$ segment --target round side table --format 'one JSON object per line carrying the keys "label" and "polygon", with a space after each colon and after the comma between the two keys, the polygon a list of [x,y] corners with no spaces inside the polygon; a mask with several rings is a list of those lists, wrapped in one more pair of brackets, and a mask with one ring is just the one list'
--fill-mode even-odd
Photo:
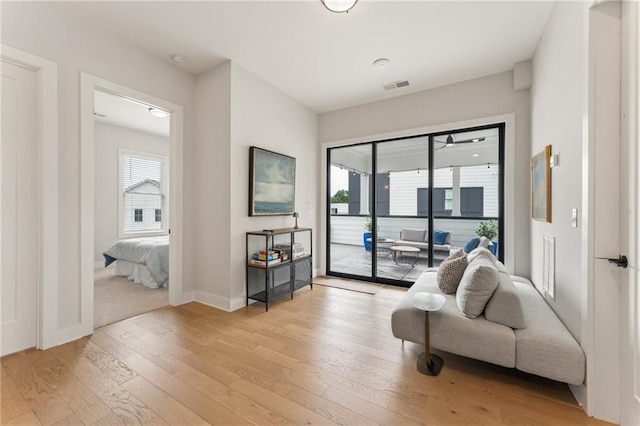
{"label": "round side table", "polygon": [[443,306],[446,300],[445,296],[441,294],[426,292],[419,292],[414,295],[413,303],[414,307],[424,311],[425,324],[425,352],[419,355],[417,361],[417,369],[420,373],[431,376],[435,376],[439,374],[443,366],[444,360],[440,356],[430,353],[429,318],[429,311],[439,311]]}

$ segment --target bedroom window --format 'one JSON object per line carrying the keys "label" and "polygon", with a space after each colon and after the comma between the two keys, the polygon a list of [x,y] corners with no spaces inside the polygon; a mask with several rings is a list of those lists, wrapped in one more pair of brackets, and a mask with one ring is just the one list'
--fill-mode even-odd
{"label": "bedroom window", "polygon": [[[167,174],[168,156],[134,151],[121,148],[120,157],[119,187],[121,192],[120,203],[120,238],[137,236],[164,235],[168,233],[168,227],[167,214],[162,214],[162,210],[166,211],[168,178]],[[143,214],[146,209],[147,214]]]}

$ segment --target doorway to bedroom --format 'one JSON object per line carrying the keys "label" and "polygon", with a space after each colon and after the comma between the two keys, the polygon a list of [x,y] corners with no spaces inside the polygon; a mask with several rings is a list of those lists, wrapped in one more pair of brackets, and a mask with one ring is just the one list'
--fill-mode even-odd
{"label": "doorway to bedroom", "polygon": [[169,174],[171,143],[170,112],[144,102],[104,91],[94,90],[93,127],[94,177],[94,328],[132,317],[169,304]]}

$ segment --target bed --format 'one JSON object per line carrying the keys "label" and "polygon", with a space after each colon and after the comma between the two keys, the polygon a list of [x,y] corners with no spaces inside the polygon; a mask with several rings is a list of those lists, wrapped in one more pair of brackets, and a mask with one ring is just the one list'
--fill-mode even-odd
{"label": "bed", "polygon": [[159,237],[151,237],[124,239],[117,242],[104,252],[105,262],[105,268],[116,261],[116,274],[125,276],[137,283],[141,283],[146,286],[152,288],[160,288],[168,286],[169,268],[169,236],[163,236]]}

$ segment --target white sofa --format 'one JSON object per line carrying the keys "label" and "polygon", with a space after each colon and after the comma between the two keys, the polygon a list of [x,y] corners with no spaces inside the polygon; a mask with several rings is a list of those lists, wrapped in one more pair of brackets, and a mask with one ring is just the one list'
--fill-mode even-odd
{"label": "white sofa", "polygon": [[[443,308],[439,311],[430,313],[430,344],[432,348],[519,370],[555,380],[576,385],[583,383],[585,371],[585,356],[580,346],[529,280],[500,271],[500,283],[491,298],[496,300],[492,304],[493,312],[509,314],[519,299],[526,328],[515,329],[497,322],[486,320],[485,313],[473,319],[465,317],[461,312],[456,301],[456,294],[448,294]],[[413,307],[412,301],[415,293],[420,292],[442,293],[437,284],[437,268],[430,268],[421,275],[404,296],[392,314],[392,332],[395,337],[424,345],[424,312]]]}

